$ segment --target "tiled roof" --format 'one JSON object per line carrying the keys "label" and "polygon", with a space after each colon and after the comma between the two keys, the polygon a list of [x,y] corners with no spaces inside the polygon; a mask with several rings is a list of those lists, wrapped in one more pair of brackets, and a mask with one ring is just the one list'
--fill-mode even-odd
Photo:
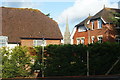
{"label": "tiled roof", "polygon": [[9,40],[9,42],[20,42],[20,38],[41,38],[58,39],[62,39],[62,35],[59,28],[57,23],[55,21],[48,17],[38,10],[34,9],[22,8],[10,8],[2,7],[2,35],[4,36],[8,36]]}
{"label": "tiled roof", "polygon": [[120,13],[120,9],[109,8],[105,8],[103,9],[96,14],[91,18],[91,20],[99,18],[103,18],[106,22],[107,23],[113,22],[112,21],[112,19],[111,19],[114,15],[113,14],[117,12],[118,13]]}
{"label": "tiled roof", "polygon": [[82,26],[86,24],[87,24],[88,20],[90,20],[92,16],[90,16],[88,17],[84,20],[75,26],[78,26],[76,27]]}

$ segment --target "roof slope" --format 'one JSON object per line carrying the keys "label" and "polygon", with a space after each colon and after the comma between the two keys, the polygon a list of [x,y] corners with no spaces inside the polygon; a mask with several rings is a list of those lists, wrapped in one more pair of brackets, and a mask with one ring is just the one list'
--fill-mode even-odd
{"label": "roof slope", "polygon": [[111,19],[114,15],[115,12],[120,13],[120,9],[109,8],[105,8],[103,9],[96,14],[90,19],[93,20],[91,19],[103,18],[106,22],[107,23],[112,22],[112,19]]}
{"label": "roof slope", "polygon": [[38,10],[25,8],[8,8],[2,7],[2,35],[7,36],[8,36],[9,40],[9,42],[19,42],[20,40],[20,38],[43,38],[58,39],[62,39],[62,35],[59,28],[57,23],[53,20],[48,17]]}
{"label": "roof slope", "polygon": [[[77,27],[86,25],[88,21],[90,20],[92,16],[87,17],[85,20],[84,20],[75,26],[77,26]],[[86,26],[86,27],[87,27],[88,26]]]}

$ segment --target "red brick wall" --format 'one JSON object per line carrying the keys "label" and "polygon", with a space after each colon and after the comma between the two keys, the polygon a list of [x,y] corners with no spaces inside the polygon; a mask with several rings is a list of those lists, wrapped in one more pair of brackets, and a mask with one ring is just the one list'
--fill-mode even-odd
{"label": "red brick wall", "polygon": [[[32,47],[33,45],[33,40],[29,40],[25,39],[27,40],[21,40],[21,45],[23,46]],[[59,45],[60,43],[61,45],[61,40],[44,40],[46,41],[46,45],[55,44]]]}
{"label": "red brick wall", "polygon": [[73,38],[73,44],[77,44],[77,38],[81,37],[85,37],[85,44],[88,44],[88,32],[78,32],[78,29],[77,29]]}
{"label": "red brick wall", "polygon": [[53,44],[57,44],[57,45],[61,44],[61,40],[46,40],[46,44],[48,45]]}
{"label": "red brick wall", "polygon": [[24,46],[30,47],[33,46],[33,40],[21,40],[21,45]]}
{"label": "red brick wall", "polygon": [[[94,22],[94,30],[89,30],[90,42],[91,43],[92,43],[91,36],[95,36],[95,42],[99,41],[98,40],[97,37],[100,35],[104,36],[103,37],[103,42],[110,41],[110,42],[114,42],[115,40],[115,30],[113,29],[113,25],[107,24],[102,24],[102,28],[100,29],[98,29],[98,24],[96,19]],[[88,44],[88,31],[84,32],[78,32],[78,30],[76,30],[76,31],[73,38],[73,43],[76,44],[77,44],[77,38],[80,37],[85,37],[85,45]],[[91,21],[89,25],[90,27],[91,25]],[[109,26],[109,30],[108,28]]]}

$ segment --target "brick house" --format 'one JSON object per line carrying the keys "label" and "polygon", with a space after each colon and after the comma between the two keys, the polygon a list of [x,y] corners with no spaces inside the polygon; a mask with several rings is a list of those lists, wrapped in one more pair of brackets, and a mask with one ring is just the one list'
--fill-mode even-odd
{"label": "brick house", "polygon": [[52,19],[48,17],[38,10],[34,9],[22,8],[15,8],[1,7],[0,10],[2,10],[2,13],[0,14],[2,26],[1,24],[0,29],[0,47],[3,46],[13,47],[17,45],[28,46],[30,47],[33,46],[43,45],[43,39],[44,41],[44,45],[55,44],[61,44],[61,39],[63,38],[61,32],[57,23],[58,22],[56,22]]}
{"label": "brick house", "polygon": [[90,16],[86,19],[80,23],[75,26],[73,32],[71,36],[73,42],[71,43],[76,44],[85,44],[85,45],[89,43],[100,42],[100,43],[108,41],[111,42],[120,42],[120,25],[115,25],[113,22],[112,18],[115,17],[117,18],[114,13],[120,13],[120,9],[107,8],[103,8],[103,9],[93,16]]}

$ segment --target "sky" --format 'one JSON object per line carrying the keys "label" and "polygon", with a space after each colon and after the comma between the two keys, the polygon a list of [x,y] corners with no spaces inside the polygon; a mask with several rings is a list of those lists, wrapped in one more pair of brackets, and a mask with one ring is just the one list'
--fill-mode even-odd
{"label": "sky", "polygon": [[120,0],[0,0],[0,6],[8,7],[23,8],[28,8],[39,9],[42,13],[46,14],[50,13],[50,17],[57,22],[62,33],[63,34],[64,34],[66,23],[66,19],[68,16],[68,20],[70,32],[72,32],[73,29],[75,25],[76,25],[89,16],[89,14],[92,16],[96,14],[98,12],[103,9],[104,5],[106,6],[104,7],[114,8],[118,8],[118,3]]}

